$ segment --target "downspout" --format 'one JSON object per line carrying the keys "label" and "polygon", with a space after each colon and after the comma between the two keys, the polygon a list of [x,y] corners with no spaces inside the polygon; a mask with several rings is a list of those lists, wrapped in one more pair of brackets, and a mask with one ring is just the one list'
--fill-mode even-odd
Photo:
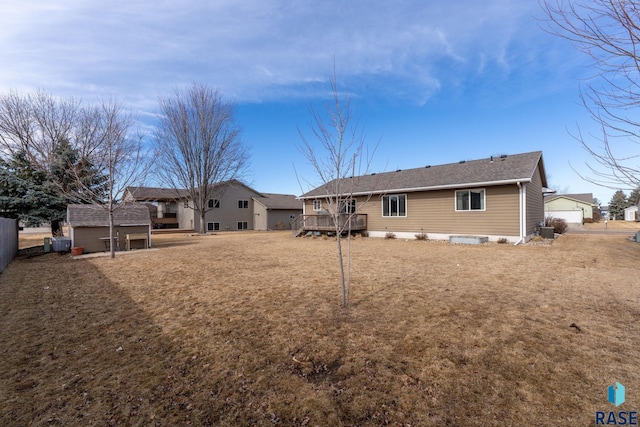
{"label": "downspout", "polygon": [[519,238],[514,245],[518,245],[523,242],[524,238],[524,231],[523,233],[524,223],[523,219],[524,215],[523,210],[524,205],[523,194],[523,188],[520,182],[516,182],[519,192]]}

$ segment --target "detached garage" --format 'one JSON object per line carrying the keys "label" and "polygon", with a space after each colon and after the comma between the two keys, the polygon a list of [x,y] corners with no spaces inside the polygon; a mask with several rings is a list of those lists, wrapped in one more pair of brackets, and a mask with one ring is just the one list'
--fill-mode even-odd
{"label": "detached garage", "polygon": [[581,224],[586,221],[593,221],[593,209],[596,205],[593,202],[593,197],[592,193],[583,193],[581,194],[575,194],[553,195],[545,197],[545,218],[551,217],[563,219],[570,224]]}
{"label": "detached garage", "polygon": [[[109,243],[109,226],[108,211],[101,206],[76,204],[67,206],[67,216],[68,234],[72,241],[72,246],[77,247],[81,245],[84,249],[84,253],[99,252],[110,250]],[[114,219],[114,232],[115,244],[118,251],[149,248],[151,244],[151,222],[149,210],[146,206],[135,204],[126,204],[117,206],[113,213]]]}

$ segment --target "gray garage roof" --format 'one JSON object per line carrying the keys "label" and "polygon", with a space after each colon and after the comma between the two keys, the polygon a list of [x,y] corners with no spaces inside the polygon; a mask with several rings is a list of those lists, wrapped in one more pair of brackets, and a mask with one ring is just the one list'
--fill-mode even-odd
{"label": "gray garage roof", "polygon": [[[75,204],[67,206],[67,222],[72,227],[92,227],[109,226],[108,215],[108,210],[100,206]],[[149,211],[146,205],[132,204],[127,204],[123,205],[119,205],[114,212],[114,225],[119,226],[150,225],[151,221]]]}
{"label": "gray garage roof", "polygon": [[[520,154],[493,156],[488,158],[433,166],[425,165],[425,167],[359,176],[345,179],[344,188],[349,188],[349,192],[354,195],[365,194],[374,194],[394,192],[406,192],[505,184],[531,181],[537,167],[541,167],[542,183],[543,187],[547,186],[541,151]],[[301,199],[309,198],[326,197],[335,183],[331,182],[302,195]]]}
{"label": "gray garage roof", "polygon": [[253,199],[264,206],[268,209],[296,210],[303,210],[303,205],[302,201],[298,200],[295,195],[280,194],[268,193],[262,193],[263,197],[254,197]]}

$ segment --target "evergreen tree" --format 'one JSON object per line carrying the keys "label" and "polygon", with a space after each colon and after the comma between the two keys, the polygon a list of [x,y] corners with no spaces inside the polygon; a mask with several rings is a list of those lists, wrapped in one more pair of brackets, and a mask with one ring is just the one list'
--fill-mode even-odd
{"label": "evergreen tree", "polygon": [[8,162],[0,160],[0,211],[4,216],[18,219],[29,226],[37,226],[43,223],[50,223],[53,235],[61,232],[60,224],[66,217],[66,208],[69,203],[80,203],[81,200],[73,196],[80,191],[80,183],[85,183],[87,187],[94,189],[96,195],[104,195],[106,178],[85,159],[79,158],[77,151],[72,148],[68,142],[63,140],[59,142],[54,150],[50,170],[45,172],[28,159],[27,153],[23,150],[16,152]]}
{"label": "evergreen tree", "polygon": [[632,206],[637,206],[640,201],[640,188],[635,188],[630,194],[628,198],[629,205]]}
{"label": "evergreen tree", "polygon": [[626,194],[621,190],[617,190],[614,194],[609,204],[609,208],[610,218],[616,220],[624,220],[624,209],[630,205],[627,198]]}
{"label": "evergreen tree", "polygon": [[44,222],[55,222],[63,220],[66,214],[66,207],[65,200],[49,177],[47,173],[36,167],[27,158],[25,150],[19,150],[8,161],[0,160],[0,210],[4,216],[18,219],[29,226],[37,226]]}

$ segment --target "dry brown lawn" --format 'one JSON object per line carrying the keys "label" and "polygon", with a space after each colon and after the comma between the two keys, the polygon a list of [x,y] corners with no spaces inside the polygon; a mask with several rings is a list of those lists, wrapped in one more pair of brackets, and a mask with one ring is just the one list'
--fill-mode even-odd
{"label": "dry brown lawn", "polygon": [[212,236],[154,236],[155,250],[108,258],[72,259],[67,255],[52,254],[15,260],[0,276],[0,426],[78,425],[218,425],[406,425],[419,426],[592,425],[596,411],[614,409],[606,400],[607,386],[617,380],[627,387],[626,410],[640,410],[640,293],[638,275],[640,244],[629,242],[625,236],[564,235],[549,246],[491,244],[471,246],[432,242],[359,238],[353,241],[353,279],[350,308],[340,308],[335,240],[295,238],[286,233],[231,233]]}

